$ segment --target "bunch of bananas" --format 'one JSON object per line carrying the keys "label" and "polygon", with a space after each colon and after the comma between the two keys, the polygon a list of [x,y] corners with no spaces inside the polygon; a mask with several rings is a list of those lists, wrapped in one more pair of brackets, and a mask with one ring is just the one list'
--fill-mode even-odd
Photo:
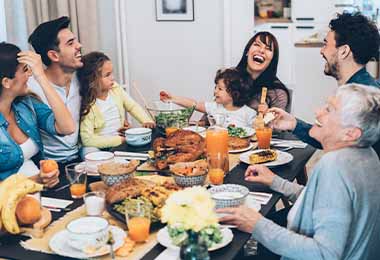
{"label": "bunch of bananas", "polygon": [[16,208],[18,203],[25,195],[41,191],[43,189],[43,185],[37,183],[29,179],[25,176],[21,174],[14,174],[9,177],[3,181],[0,185],[0,209],[1,215],[0,224],[0,228],[3,226],[5,230],[12,234],[17,234],[21,232],[20,228],[17,222],[16,213]]}

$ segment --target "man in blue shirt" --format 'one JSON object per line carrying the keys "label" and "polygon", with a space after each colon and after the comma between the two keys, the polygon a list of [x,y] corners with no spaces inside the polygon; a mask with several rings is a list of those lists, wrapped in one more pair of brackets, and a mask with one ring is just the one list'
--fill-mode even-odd
{"label": "man in blue shirt", "polygon": [[[321,55],[326,61],[324,73],[335,78],[339,86],[350,83],[356,83],[380,88],[380,83],[375,80],[366,70],[365,65],[373,58],[379,57],[380,37],[378,29],[375,24],[359,13],[351,14],[347,13],[339,14],[336,19],[331,20],[329,25],[330,30],[324,40],[324,45],[321,50]],[[303,141],[317,148],[322,149],[321,144],[309,135],[309,131],[312,125],[300,120],[280,109],[273,108],[269,110],[278,114],[277,119],[274,123],[274,128],[280,130],[291,130],[299,138]],[[380,157],[380,142],[377,142],[373,147]]]}

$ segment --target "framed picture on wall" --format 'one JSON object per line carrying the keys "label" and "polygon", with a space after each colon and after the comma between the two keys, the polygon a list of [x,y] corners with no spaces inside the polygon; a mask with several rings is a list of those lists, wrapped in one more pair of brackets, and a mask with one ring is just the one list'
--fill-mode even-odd
{"label": "framed picture on wall", "polygon": [[194,0],[156,0],[156,21],[194,21]]}

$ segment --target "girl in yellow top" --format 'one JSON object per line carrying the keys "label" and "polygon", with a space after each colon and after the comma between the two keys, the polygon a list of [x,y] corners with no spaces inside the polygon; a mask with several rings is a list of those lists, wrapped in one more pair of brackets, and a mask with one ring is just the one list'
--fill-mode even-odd
{"label": "girl in yellow top", "polygon": [[78,70],[77,74],[80,85],[81,105],[81,114],[80,135],[83,146],[83,155],[93,151],[106,150],[112,147],[117,146],[125,142],[124,130],[128,127],[128,123],[125,118],[125,113],[128,112],[141,123],[143,127],[154,128],[155,124],[154,122],[139,104],[130,97],[114,80],[112,63],[108,57],[103,53],[99,52],[92,52],[82,57],[83,67]]}

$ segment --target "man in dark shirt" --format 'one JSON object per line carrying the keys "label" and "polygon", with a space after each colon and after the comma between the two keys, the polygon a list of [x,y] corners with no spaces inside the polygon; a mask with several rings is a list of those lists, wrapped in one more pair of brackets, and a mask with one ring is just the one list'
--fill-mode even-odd
{"label": "man in dark shirt", "polygon": [[[330,29],[324,40],[324,45],[321,50],[321,55],[326,61],[324,73],[335,78],[339,86],[344,84],[355,83],[372,86],[380,88],[380,83],[375,80],[366,70],[365,66],[371,58],[379,57],[380,36],[378,29],[375,24],[370,21],[364,16],[358,13],[353,14],[343,13],[335,19],[331,20],[329,25]],[[278,115],[273,124],[275,129],[282,130],[290,130],[301,140],[317,148],[321,149],[322,147],[320,143],[309,135],[309,131],[312,125],[298,119],[282,110],[275,108],[269,109]],[[373,146],[380,158],[380,141]]]}

